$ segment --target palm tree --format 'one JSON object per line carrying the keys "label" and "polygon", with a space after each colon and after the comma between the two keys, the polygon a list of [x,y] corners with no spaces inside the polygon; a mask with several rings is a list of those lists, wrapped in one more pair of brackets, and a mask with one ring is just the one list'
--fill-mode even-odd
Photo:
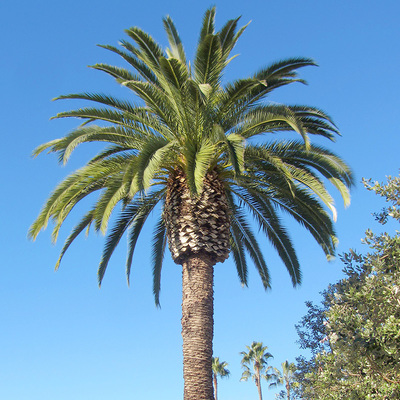
{"label": "palm tree", "polygon": [[[125,31],[131,40],[123,40],[120,47],[100,46],[124,58],[131,69],[96,63],[92,68],[105,72],[135,96],[135,103],[104,94],[82,93],[65,95],[58,98],[85,100],[96,105],[60,113],[55,118],[80,118],[84,123],[62,138],[41,145],[34,152],[35,156],[45,151],[58,153],[60,163],[66,163],[74,150],[82,143],[97,142],[107,145],[84,166],[71,174],[55,188],[28,233],[33,240],[51,219],[54,223],[52,238],[56,241],[61,227],[73,208],[83,199],[97,193],[93,203],[67,239],[56,264],[56,270],[68,248],[79,234],[91,229],[106,234],[111,214],[117,214],[114,226],[109,230],[98,271],[98,280],[101,285],[111,255],[123,236],[127,233],[128,251],[126,267],[128,282],[135,248],[143,226],[154,209],[159,216],[155,225],[152,255],[155,303],[159,303],[162,264],[167,243],[174,261],[182,266],[182,328],[184,363],[184,399],[212,399],[212,379],[213,297],[213,265],[224,261],[232,253],[241,284],[247,285],[247,252],[258,271],[265,289],[270,287],[269,271],[257,240],[246,218],[246,212],[250,212],[281,257],[295,286],[301,282],[300,266],[292,243],[279,217],[278,210],[287,213],[308,230],[329,258],[334,255],[336,240],[332,221],[324,206],[335,212],[332,199],[321,177],[329,181],[337,188],[348,205],[352,177],[348,166],[338,157],[324,148],[310,144],[310,135],[317,135],[332,140],[338,132],[329,115],[314,107],[262,102],[274,89],[296,82],[304,83],[297,75],[298,68],[316,65],[310,58],[294,58],[276,62],[247,78],[228,83],[223,83],[223,71],[232,59],[231,52],[246,27],[238,28],[239,18],[228,21],[218,32],[215,28],[215,7],[205,12],[197,49],[192,64],[187,61],[182,42],[170,17],[163,20],[170,47],[165,50],[149,35],[136,26]],[[301,140],[262,141],[267,134],[292,131],[300,135]]]}
{"label": "palm tree", "polygon": [[274,380],[275,382],[270,383],[269,387],[271,388],[275,387],[279,385],[285,385],[287,400],[290,400],[290,396],[291,390],[296,384],[294,378],[294,374],[296,371],[296,366],[294,363],[290,363],[287,360],[281,364],[282,368],[282,373],[278,368],[273,368],[273,372],[270,376],[270,380]]}
{"label": "palm tree", "polygon": [[269,376],[263,372],[267,373],[267,367],[269,358],[273,357],[268,351],[267,353],[268,347],[264,346],[262,342],[257,342],[253,341],[251,346],[246,346],[247,352],[243,351],[241,352],[242,358],[241,362],[245,372],[242,373],[241,381],[247,381],[251,377],[255,382],[258,392],[259,396],[259,400],[262,400],[261,379],[263,378],[268,380]]}
{"label": "palm tree", "polygon": [[230,373],[230,371],[226,368],[228,365],[228,363],[224,361],[222,362],[219,361],[219,357],[212,357],[212,366],[213,376],[214,392],[214,396],[215,400],[217,400],[217,377],[220,376],[221,378],[228,377],[229,377]]}
{"label": "palm tree", "polygon": [[[279,385],[285,385],[287,400],[290,400],[291,396],[291,389],[297,384],[294,380],[294,374],[296,370],[296,367],[294,363],[290,363],[286,360],[285,362],[281,363],[282,368],[282,372],[276,368],[272,368],[274,372],[270,375],[270,380],[275,380],[268,387],[273,388]],[[285,392],[282,392],[282,396],[283,394]]]}

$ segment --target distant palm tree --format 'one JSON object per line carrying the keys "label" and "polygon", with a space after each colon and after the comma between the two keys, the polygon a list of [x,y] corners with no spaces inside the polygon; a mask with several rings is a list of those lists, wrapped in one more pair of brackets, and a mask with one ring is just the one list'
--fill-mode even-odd
{"label": "distant palm tree", "polygon": [[285,385],[286,393],[287,400],[291,400],[291,389],[297,384],[294,380],[294,374],[296,370],[296,367],[294,363],[289,363],[287,360],[281,364],[282,368],[282,372],[276,368],[273,368],[273,372],[269,376],[269,380],[274,380],[268,387],[273,388],[281,385]]}
{"label": "distant palm tree", "polygon": [[220,362],[218,357],[213,357],[212,360],[213,379],[214,389],[214,396],[215,400],[217,400],[217,377],[220,376],[221,378],[228,377],[229,377],[230,373],[230,371],[226,368],[228,365],[228,363],[224,361],[225,362]]}
{"label": "distant palm tree", "polygon": [[248,352],[244,351],[240,353],[242,356],[242,361],[241,359],[242,366],[245,370],[242,374],[241,381],[247,381],[251,377],[255,382],[258,392],[259,396],[259,400],[262,400],[261,379],[268,379],[268,376],[263,372],[267,372],[268,360],[273,357],[268,351],[267,353],[268,347],[264,346],[262,342],[257,342],[253,341],[251,346],[246,346]]}
{"label": "distant palm tree", "polygon": [[[45,204],[29,233],[33,239],[52,221],[55,225],[52,236],[55,242],[66,218],[79,202],[92,195],[93,203],[67,239],[55,268],[79,234],[92,228],[97,232],[106,233],[111,215],[115,214],[114,225],[108,234],[98,272],[98,279],[101,283],[111,256],[123,236],[127,233],[128,239],[127,276],[129,280],[133,256],[141,231],[150,214],[158,215],[153,237],[153,292],[158,306],[163,258],[168,243],[173,260],[182,266],[182,325],[184,372],[184,399],[210,400],[213,395],[212,368],[213,312],[213,269],[215,264],[226,260],[231,252],[241,283],[247,285],[247,252],[257,269],[265,289],[270,287],[269,271],[260,247],[246,216],[249,212],[279,254],[290,275],[293,285],[301,283],[300,266],[291,240],[279,216],[279,211],[288,214],[309,231],[328,257],[334,256],[336,240],[332,220],[324,208],[324,204],[335,214],[332,198],[325,187],[325,182],[330,182],[337,188],[347,204],[352,177],[348,166],[330,151],[310,143],[310,134],[333,140],[338,132],[329,115],[314,107],[263,102],[276,88],[302,81],[296,71],[302,67],[316,65],[312,59],[294,58],[276,62],[247,78],[228,83],[223,80],[224,70],[233,58],[231,52],[246,27],[238,29],[239,18],[227,22],[218,32],[215,28],[215,7],[205,13],[197,49],[192,63],[187,60],[180,37],[170,17],[163,20],[169,43],[166,50],[149,35],[136,26],[125,31],[132,41],[122,40],[121,47],[101,46],[124,58],[131,70],[98,63],[92,67],[108,74],[133,95],[134,103],[103,94],[81,93],[63,96],[59,99],[77,99],[92,102],[95,106],[59,113],[56,118],[73,117],[83,120],[83,124],[64,137],[41,145],[34,151],[35,156],[45,151],[57,153],[61,162],[66,163],[74,150],[82,144],[95,142],[106,146],[83,167],[74,172],[58,185]],[[297,132],[301,141],[271,140],[282,131]]]}

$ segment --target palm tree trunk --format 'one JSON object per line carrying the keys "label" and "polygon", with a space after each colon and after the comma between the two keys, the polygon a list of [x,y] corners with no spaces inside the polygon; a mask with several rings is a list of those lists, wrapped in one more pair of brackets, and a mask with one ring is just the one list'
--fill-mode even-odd
{"label": "palm tree trunk", "polygon": [[213,328],[213,267],[214,263],[211,257],[203,253],[192,255],[182,263],[182,321],[184,393],[184,400],[213,400],[212,354]]}
{"label": "palm tree trunk", "polygon": [[257,382],[256,380],[258,390],[259,398],[259,400],[262,400],[261,382],[260,377],[261,379],[260,373],[261,372],[257,371]]}
{"label": "palm tree trunk", "polygon": [[215,373],[213,377],[214,387],[214,396],[215,400],[219,400],[217,398],[217,376]]}
{"label": "palm tree trunk", "polygon": [[287,398],[287,400],[290,400],[290,386],[289,382],[286,382]]}

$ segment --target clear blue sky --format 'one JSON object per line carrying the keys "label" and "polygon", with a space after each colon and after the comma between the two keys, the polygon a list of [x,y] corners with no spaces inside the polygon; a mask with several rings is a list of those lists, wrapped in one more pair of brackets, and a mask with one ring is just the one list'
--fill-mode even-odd
{"label": "clear blue sky", "polygon": [[[51,190],[70,171],[82,165],[93,153],[90,147],[81,148],[66,167],[60,167],[54,156],[29,157],[38,144],[62,136],[78,124],[74,121],[49,121],[49,117],[78,104],[64,101],[50,102],[57,95],[83,91],[113,93],[129,96],[105,75],[86,66],[99,62],[122,65],[122,61],[95,44],[117,44],[124,36],[123,29],[137,25],[165,44],[161,18],[169,13],[177,25],[189,55],[193,54],[203,13],[210,2],[157,1],[22,1],[0,2],[0,38],[1,48],[0,99],[2,143],[1,182],[0,353],[0,400],[56,400],[154,399],[175,400],[181,398],[183,385],[180,325],[181,303],[181,270],[167,256],[162,279],[161,310],[154,308],[150,259],[150,229],[145,231],[135,256],[130,289],[126,285],[124,269],[126,246],[122,243],[112,259],[100,290],[97,285],[96,271],[104,239],[95,235],[80,239],[71,247],[58,272],[52,271],[60,249],[74,221],[74,216],[61,233],[60,242],[53,246],[50,242],[50,231],[44,231],[35,243],[27,241],[27,230]],[[343,136],[329,147],[342,156],[353,168],[358,184],[352,194],[352,206],[345,210],[338,197],[338,218],[339,254],[351,247],[362,250],[360,241],[367,227],[377,227],[370,215],[384,204],[359,184],[363,176],[383,181],[386,175],[398,175],[400,139],[399,113],[400,107],[400,30],[398,20],[400,5],[399,1],[299,1],[295,0],[255,1],[216,1],[218,28],[228,19],[242,15],[243,24],[253,20],[237,46],[238,58],[232,63],[225,79],[248,76],[266,64],[286,57],[303,56],[314,58],[321,67],[302,70],[302,76],[308,80],[310,86],[292,86],[276,92],[273,101],[319,106],[333,117]],[[258,398],[254,382],[239,382],[241,372],[239,352],[254,340],[264,342],[275,357],[272,364],[278,366],[286,359],[292,361],[300,352],[295,342],[297,338],[294,326],[306,312],[305,300],[319,301],[319,292],[341,277],[341,262],[327,263],[321,251],[306,232],[288,222],[303,269],[303,286],[293,290],[289,278],[275,252],[265,243],[265,252],[272,275],[272,290],[265,294],[254,268],[250,270],[250,288],[241,288],[231,259],[215,267],[215,355],[228,362],[232,378],[220,382],[218,398],[233,400]],[[264,385],[264,399],[273,399],[275,394]]]}

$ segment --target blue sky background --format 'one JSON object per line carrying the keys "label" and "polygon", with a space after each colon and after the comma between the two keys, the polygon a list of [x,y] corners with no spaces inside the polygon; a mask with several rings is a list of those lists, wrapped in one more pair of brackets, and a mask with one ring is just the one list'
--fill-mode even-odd
{"label": "blue sky background", "polygon": [[[61,232],[59,244],[51,245],[49,229],[41,234],[35,243],[27,241],[27,231],[47,196],[58,182],[89,159],[95,149],[83,146],[65,167],[58,166],[56,157],[43,155],[33,160],[30,155],[37,145],[65,134],[78,124],[72,120],[48,120],[58,112],[79,106],[78,102],[66,101],[50,102],[57,95],[84,91],[112,93],[128,99],[129,93],[120,88],[106,75],[86,67],[99,62],[123,66],[123,61],[95,44],[116,45],[130,26],[139,26],[166,46],[161,18],[169,13],[175,21],[189,56],[193,55],[203,14],[211,4],[206,2],[156,1],[29,1],[5,1],[0,2],[0,99],[2,146],[1,167],[1,196],[0,339],[0,398],[9,400],[182,399],[183,388],[180,326],[181,304],[181,271],[167,256],[162,277],[161,310],[154,307],[150,259],[151,225],[146,228],[135,257],[130,289],[126,284],[124,268],[126,247],[123,241],[111,261],[101,289],[97,285],[97,266],[105,238],[95,235],[79,238],[66,255],[59,272],[52,271],[62,244],[83,208],[77,210]],[[240,57],[232,61],[225,80],[247,76],[273,61],[294,56],[314,58],[321,67],[304,69],[300,73],[310,84],[287,87],[274,93],[270,101],[315,105],[325,110],[334,118],[343,135],[335,144],[324,143],[352,165],[358,185],[352,192],[352,205],[346,211],[337,196],[339,216],[336,226],[340,242],[338,254],[351,247],[363,251],[360,240],[368,226],[380,230],[370,214],[383,206],[382,200],[364,189],[360,183],[362,176],[384,181],[386,175],[397,175],[399,167],[400,54],[399,2],[395,1],[255,1],[216,1],[218,28],[229,19],[242,15],[243,24],[253,20],[235,48]],[[264,342],[275,357],[271,364],[277,366],[286,359],[292,362],[299,353],[294,325],[306,313],[305,300],[320,301],[319,292],[342,276],[340,260],[327,263],[322,252],[307,233],[288,221],[303,270],[303,285],[294,290],[280,260],[268,244],[263,242],[272,277],[272,290],[265,293],[254,268],[250,269],[249,288],[241,288],[231,259],[215,267],[215,327],[214,354],[229,363],[232,377],[219,383],[219,398],[233,400],[257,398],[256,386],[251,382],[241,382],[240,352],[254,340]],[[273,399],[275,394],[264,385],[264,399]]]}

